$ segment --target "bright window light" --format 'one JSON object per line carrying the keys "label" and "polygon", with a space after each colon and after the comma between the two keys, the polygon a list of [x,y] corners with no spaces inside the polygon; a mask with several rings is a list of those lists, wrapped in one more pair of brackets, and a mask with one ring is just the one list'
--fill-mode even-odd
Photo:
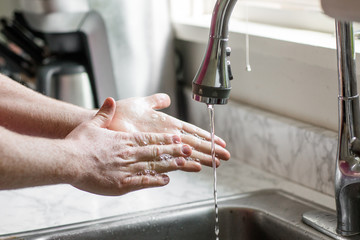
{"label": "bright window light", "polygon": [[[320,0],[238,0],[232,15],[232,18],[240,21],[245,21],[247,15],[249,22],[259,23],[284,27],[330,33],[334,33],[334,20],[323,14],[321,7]],[[211,14],[216,1],[217,0],[171,0],[172,14],[175,19],[181,17],[189,18],[190,17],[199,17]]]}

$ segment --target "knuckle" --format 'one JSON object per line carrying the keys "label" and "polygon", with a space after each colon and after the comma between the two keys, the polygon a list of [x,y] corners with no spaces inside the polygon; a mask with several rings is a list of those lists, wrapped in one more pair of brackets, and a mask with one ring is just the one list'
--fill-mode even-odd
{"label": "knuckle", "polygon": [[134,137],[135,142],[140,146],[147,146],[149,143],[149,135],[151,134],[145,133],[135,133],[133,137]]}
{"label": "knuckle", "polygon": [[144,175],[143,177],[142,175],[141,181],[141,185],[149,185],[151,181],[150,180],[150,176]]}
{"label": "knuckle", "polygon": [[155,157],[153,158],[160,156],[161,151],[159,146],[154,146],[152,149],[152,157]]}
{"label": "knuckle", "polygon": [[179,140],[180,138],[178,136],[169,134],[165,134],[164,137],[164,139],[165,143],[169,144],[173,143],[177,143],[181,140]]}
{"label": "knuckle", "polygon": [[132,182],[132,178],[128,177],[121,179],[120,182],[120,188],[124,186],[127,186],[131,184]]}
{"label": "knuckle", "polygon": [[122,149],[124,150],[120,151],[119,156],[120,158],[125,159],[130,159],[134,154],[134,153],[133,149]]}
{"label": "knuckle", "polygon": [[146,133],[148,134],[145,135],[147,140],[148,140],[148,142],[152,143],[156,143],[157,141],[157,139],[155,135],[153,134]]}
{"label": "knuckle", "polygon": [[101,118],[107,118],[108,116],[109,115],[104,112],[100,111],[99,112],[98,111],[96,115]]}

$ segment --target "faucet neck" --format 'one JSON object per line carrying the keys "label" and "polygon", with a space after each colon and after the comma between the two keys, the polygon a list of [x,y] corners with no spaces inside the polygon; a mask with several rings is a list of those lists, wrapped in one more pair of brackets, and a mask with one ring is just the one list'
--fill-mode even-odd
{"label": "faucet neck", "polygon": [[213,10],[211,23],[210,28],[210,33],[209,37],[212,38],[228,39],[228,28],[230,17],[234,7],[236,4],[237,0],[217,0]]}
{"label": "faucet neck", "polygon": [[360,234],[360,211],[358,207],[360,203],[360,141],[358,138],[360,135],[360,127],[359,96],[357,90],[357,84],[355,66],[355,56],[353,36],[352,23],[350,22],[336,21],[337,54],[338,68],[339,94],[339,122],[338,151],[336,165],[335,192],[338,224],[337,229],[338,233],[345,236]]}
{"label": "faucet neck", "polygon": [[352,22],[336,21],[336,27],[337,49],[338,68],[339,90],[339,96],[344,98],[355,97],[358,95],[357,91],[357,87],[355,61],[355,53]]}

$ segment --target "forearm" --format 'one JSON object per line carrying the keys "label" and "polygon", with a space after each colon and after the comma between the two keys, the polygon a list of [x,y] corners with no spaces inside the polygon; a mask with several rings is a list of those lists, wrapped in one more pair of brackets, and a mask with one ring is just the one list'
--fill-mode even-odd
{"label": "forearm", "polygon": [[71,161],[72,156],[71,151],[71,147],[67,146],[67,141],[60,139],[51,139],[22,135],[8,130],[0,126],[0,189],[12,189],[53,184],[64,183],[72,179],[71,170],[72,172]]}
{"label": "forearm", "polygon": [[59,101],[45,96],[21,85],[3,75],[0,75],[0,126],[4,126],[8,129],[19,133],[36,136],[40,136],[54,138],[63,138],[80,123],[91,118],[96,112]]}

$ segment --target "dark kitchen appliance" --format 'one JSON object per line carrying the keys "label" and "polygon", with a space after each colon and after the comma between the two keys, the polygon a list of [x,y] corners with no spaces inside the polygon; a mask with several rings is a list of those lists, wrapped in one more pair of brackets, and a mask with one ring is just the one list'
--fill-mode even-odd
{"label": "dark kitchen appliance", "polygon": [[[106,29],[103,19],[96,11],[91,10],[87,0],[19,0],[20,9],[16,14],[18,21],[33,34],[43,40],[47,53],[44,59],[41,60],[36,72],[37,80],[37,90],[47,95],[85,107],[98,107],[108,97],[118,98],[116,88]],[[82,100],[79,100],[78,96],[83,96]]]}

